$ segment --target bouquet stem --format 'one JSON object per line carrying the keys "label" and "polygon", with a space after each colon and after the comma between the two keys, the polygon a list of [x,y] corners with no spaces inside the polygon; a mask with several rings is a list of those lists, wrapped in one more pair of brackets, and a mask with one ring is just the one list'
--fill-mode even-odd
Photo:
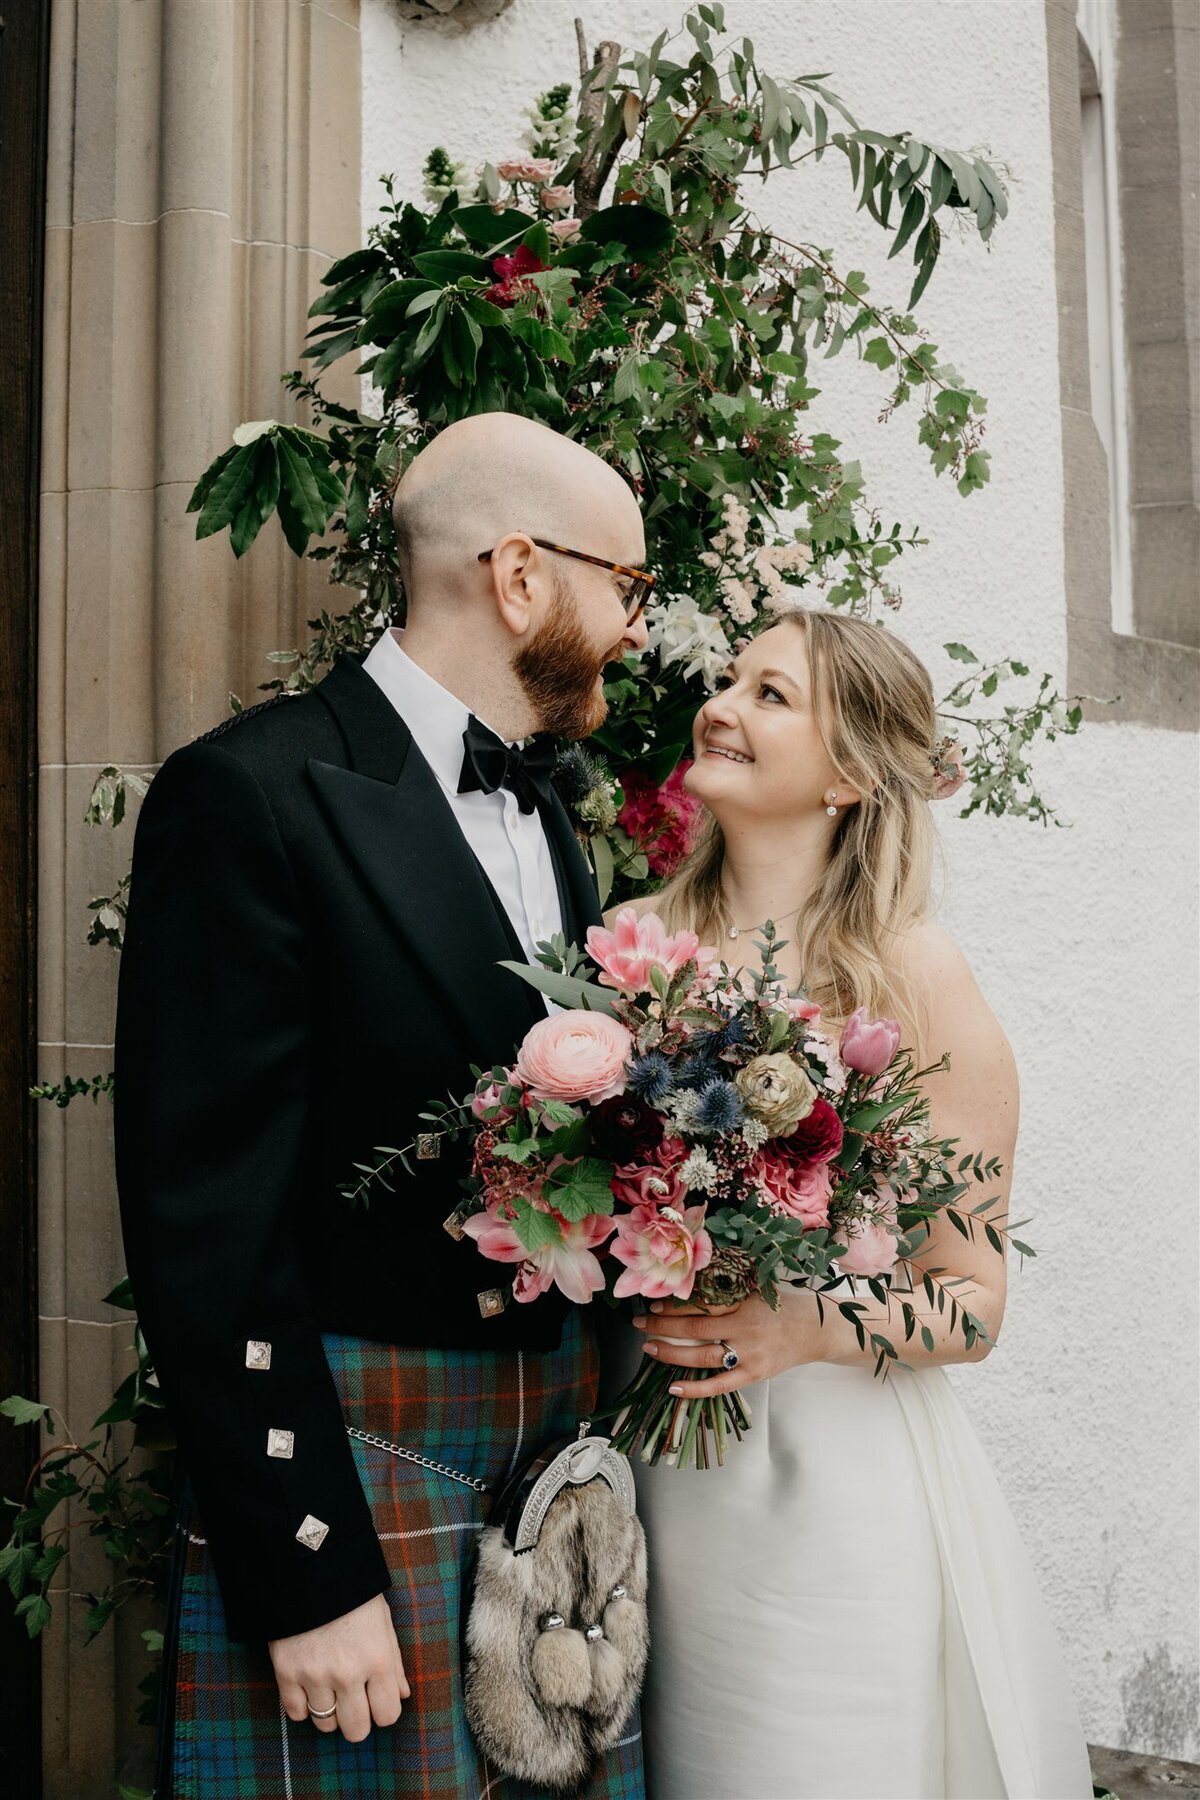
{"label": "bouquet stem", "polygon": [[673,1381],[696,1379],[696,1370],[646,1361],[610,1408],[596,1418],[612,1418],[611,1441],[616,1449],[651,1466],[661,1461],[680,1468],[723,1466],[730,1430],[738,1441],[751,1427],[749,1407],[738,1390],[704,1399],[684,1400],[668,1393]]}

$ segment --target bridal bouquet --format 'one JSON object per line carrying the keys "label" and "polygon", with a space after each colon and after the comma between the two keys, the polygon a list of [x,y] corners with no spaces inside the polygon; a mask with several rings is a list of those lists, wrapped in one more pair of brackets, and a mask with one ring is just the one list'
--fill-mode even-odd
{"label": "bridal bouquet", "polygon": [[[531,1300],[555,1285],[574,1303],[633,1297],[731,1305],[756,1292],[775,1307],[781,1281],[804,1281],[820,1292],[843,1275],[859,1276],[882,1302],[893,1292],[907,1342],[919,1327],[913,1305],[892,1289],[892,1272],[926,1240],[930,1217],[944,1211],[966,1238],[980,1225],[992,1249],[1003,1250],[1000,1228],[985,1217],[996,1197],[965,1212],[956,1205],[972,1182],[992,1179],[1001,1167],[929,1135],[929,1108],[917,1084],[949,1060],[918,1070],[895,1022],[854,1012],[836,1042],[820,1029],[818,1008],[779,977],[773,958],[782,946],[770,921],[764,926],[758,972],[731,967],[688,931],[669,936],[660,917],[626,908],[612,930],[590,928],[584,953],[558,939],[543,948],[543,967],[505,963],[564,1007],[531,1026],[511,1067],[479,1071],[473,1093],[421,1113],[432,1128],[402,1150],[383,1148],[342,1193],[353,1202],[415,1152],[435,1156],[441,1139],[469,1138],[472,1160],[464,1197],[445,1227],[515,1273],[510,1284],[480,1294],[484,1315]],[[706,1467],[750,1426],[749,1408],[739,1392],[689,1401],[669,1395],[670,1384],[693,1373],[658,1361],[645,1365],[612,1408],[614,1445],[648,1460]],[[922,1276],[929,1304],[946,1311],[969,1347],[985,1328],[953,1295],[956,1282],[931,1269]],[[862,1299],[830,1296],[867,1346]],[[888,1337],[870,1332],[878,1375],[900,1356]]]}

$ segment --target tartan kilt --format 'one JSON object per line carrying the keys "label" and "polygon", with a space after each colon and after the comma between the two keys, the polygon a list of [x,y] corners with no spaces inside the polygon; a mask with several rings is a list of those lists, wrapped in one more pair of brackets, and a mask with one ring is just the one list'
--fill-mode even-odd
{"label": "tartan kilt", "polygon": [[[464,1614],[476,1543],[495,1497],[509,1475],[554,1438],[570,1434],[595,1403],[598,1363],[592,1320],[573,1307],[556,1351],[487,1353],[399,1346],[348,1335],[324,1334],[321,1341],[343,1405],[346,1424],[486,1482],[488,1494],[351,1436],[352,1450],[393,1580],[387,1596],[412,1693],[396,1725],[372,1728],[361,1744],[289,1719],[282,1709],[267,1645],[231,1643],[200,1514],[185,1480],[176,1522],[163,1674],[155,1800],[386,1800],[541,1800],[544,1791],[498,1773],[476,1747],[466,1720],[461,1663]],[[619,1743],[602,1758],[578,1793],[578,1800],[644,1800],[640,1720],[635,1706]]]}

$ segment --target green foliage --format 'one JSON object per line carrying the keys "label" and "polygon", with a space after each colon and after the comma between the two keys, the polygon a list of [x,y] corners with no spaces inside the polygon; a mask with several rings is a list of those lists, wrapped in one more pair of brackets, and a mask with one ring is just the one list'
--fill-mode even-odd
{"label": "green foliage", "polygon": [[[797,605],[822,604],[871,616],[901,606],[894,565],[925,541],[917,529],[883,525],[836,436],[806,429],[821,364],[849,349],[887,378],[881,420],[915,402],[918,444],[965,498],[989,480],[985,398],[945,361],[911,313],[938,265],[946,216],[967,220],[985,243],[1008,210],[1003,178],[986,160],[906,131],[881,132],[859,122],[822,73],[783,77],[761,68],[751,39],[727,32],[721,7],[697,6],[674,33],[590,71],[573,112],[567,83],[546,90],[527,111],[526,149],[543,163],[484,164],[473,176],[441,145],[425,161],[423,205],[399,195],[385,176],[386,205],[366,244],[326,271],[303,355],[312,372],[285,377],[290,391],[310,406],[316,432],[266,421],[242,427],[191,496],[201,536],[227,527],[240,556],[274,510],[293,549],[330,561],[332,579],[358,591],[346,610],[313,620],[308,648],[274,653],[290,670],[263,688],[305,689],[344,649],[365,647],[383,616],[401,620],[405,606],[391,538],[390,492],[407,462],[440,427],[478,411],[506,409],[532,416],[593,448],[624,472],[642,502],[650,560],[658,575],[649,654],[609,687],[610,717],[593,742],[606,763],[588,815],[575,806],[605,903],[640,890],[661,859],[653,841],[634,842],[611,796],[630,763],[663,782],[687,748],[690,720],[734,641]],[[742,197],[747,177],[795,179],[829,153],[844,167],[851,201],[889,235],[889,258],[913,266],[903,304],[874,298],[862,270],[839,271],[831,248],[789,239],[758,218]],[[973,715],[972,809],[1052,819],[1031,779],[1027,751],[1039,736],[1072,729],[1073,710],[1045,676],[1036,700],[999,720]],[[380,418],[326,401],[315,378],[347,354],[380,391]],[[564,219],[561,195],[573,189],[574,213]]]}
{"label": "green foliage", "polygon": [[[32,1467],[21,1498],[0,1501],[9,1518],[5,1544],[0,1550],[0,1571],[30,1638],[40,1635],[54,1615],[50,1587],[68,1549],[68,1531],[85,1520],[89,1536],[100,1541],[113,1572],[110,1581],[99,1591],[84,1593],[86,1640],[95,1636],[119,1607],[136,1594],[163,1592],[169,1555],[173,1436],[139,1328],[135,1330],[136,1367],[92,1426],[103,1435],[76,1442],[53,1407],[14,1395],[0,1402],[0,1412],[19,1428],[38,1423],[52,1439],[61,1426],[65,1440],[44,1450]],[[133,1448],[140,1453],[136,1468],[131,1457],[115,1455],[114,1428],[122,1424],[133,1425]],[[129,1310],[133,1304],[127,1279],[105,1296],[105,1302]],[[149,1696],[142,1716],[149,1721]],[[63,1517],[69,1506],[74,1520]]]}

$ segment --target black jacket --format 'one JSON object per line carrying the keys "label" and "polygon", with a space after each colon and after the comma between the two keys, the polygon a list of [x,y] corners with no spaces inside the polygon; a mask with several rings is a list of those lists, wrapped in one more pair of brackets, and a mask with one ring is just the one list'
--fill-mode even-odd
{"label": "black jacket", "polygon": [[[442,1229],[458,1198],[466,1154],[456,1147],[353,1210],[336,1190],[377,1144],[407,1144],[429,1099],[470,1089],[470,1066],[508,1062],[529,1024],[546,1014],[540,996],[498,961],[524,958],[514,930],[407,727],[356,657],[346,656],[311,693],[257,707],[170,755],[151,784],[138,821],[117,1004],[115,1122],[118,1191],[132,1293],[210,1543],[232,1639],[288,1636],[338,1617],[389,1585],[320,1337],[322,1330],[423,1346],[545,1350],[558,1344],[566,1303],[555,1293],[484,1320],[476,1296],[505,1274]],[[594,886],[558,799],[543,808],[567,935],[579,940],[599,916]],[[308,1513],[330,1527],[315,1553],[294,1536]],[[291,1456],[266,1455],[269,1428],[293,1433]]]}

